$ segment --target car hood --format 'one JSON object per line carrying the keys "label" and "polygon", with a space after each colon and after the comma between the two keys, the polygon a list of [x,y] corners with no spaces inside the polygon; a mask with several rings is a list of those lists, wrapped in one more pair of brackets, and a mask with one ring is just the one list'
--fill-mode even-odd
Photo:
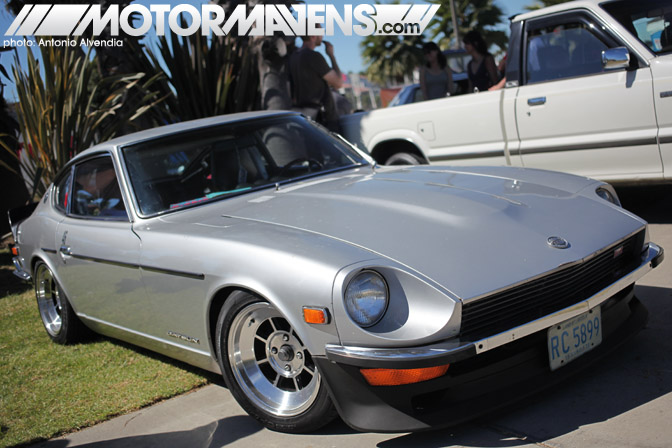
{"label": "car hood", "polygon": [[[474,298],[581,259],[643,228],[645,223],[633,215],[597,197],[594,191],[600,183],[589,179],[545,171],[504,168],[447,169],[428,167],[411,167],[399,169],[378,168],[325,177],[281,187],[276,191],[243,197],[228,205],[224,216],[289,227],[335,238],[393,260],[438,283],[462,299]],[[546,242],[551,235],[561,237],[570,242],[570,247],[562,250],[550,247]]]}

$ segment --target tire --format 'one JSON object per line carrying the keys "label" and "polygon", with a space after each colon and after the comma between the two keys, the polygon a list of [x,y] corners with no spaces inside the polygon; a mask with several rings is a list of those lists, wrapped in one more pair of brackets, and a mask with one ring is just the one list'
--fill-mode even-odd
{"label": "tire", "polygon": [[45,329],[50,338],[56,343],[65,345],[72,344],[82,341],[88,333],[88,329],[83,324],[76,315],[65,294],[54,277],[52,272],[44,262],[40,261],[35,267],[34,282],[36,298],[41,318]]}
{"label": "tire", "polygon": [[385,162],[385,165],[417,165],[424,164],[424,162],[421,158],[414,154],[405,152],[398,152],[389,157]]}
{"label": "tire", "polygon": [[220,366],[227,386],[237,401],[245,411],[271,430],[292,433],[301,433],[313,431],[329,423],[337,415],[326,388],[310,354],[286,319],[270,304],[253,295],[238,290],[229,297],[219,315],[216,331],[216,348]]}

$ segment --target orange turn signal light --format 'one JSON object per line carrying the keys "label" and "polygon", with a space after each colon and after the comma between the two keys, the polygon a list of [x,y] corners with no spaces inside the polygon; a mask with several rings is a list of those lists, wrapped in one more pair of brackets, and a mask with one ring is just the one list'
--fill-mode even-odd
{"label": "orange turn signal light", "polygon": [[12,246],[11,248],[11,252],[13,256],[19,256],[19,251],[17,246]]}
{"label": "orange turn signal light", "polygon": [[303,307],[303,314],[305,322],[311,324],[316,324],[321,325],[329,323],[329,317],[328,310],[324,308]]}
{"label": "orange turn signal light", "polygon": [[446,374],[450,365],[445,365],[426,368],[408,369],[359,369],[368,383],[372,386],[394,386],[417,383],[437,378]]}

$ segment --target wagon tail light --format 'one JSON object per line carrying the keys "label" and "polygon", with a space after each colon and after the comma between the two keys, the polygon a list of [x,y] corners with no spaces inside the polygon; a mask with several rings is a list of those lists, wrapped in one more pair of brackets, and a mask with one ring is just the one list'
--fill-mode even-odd
{"label": "wagon tail light", "polygon": [[396,386],[417,383],[437,378],[445,375],[448,370],[450,364],[425,368],[407,369],[360,369],[360,371],[370,386]]}

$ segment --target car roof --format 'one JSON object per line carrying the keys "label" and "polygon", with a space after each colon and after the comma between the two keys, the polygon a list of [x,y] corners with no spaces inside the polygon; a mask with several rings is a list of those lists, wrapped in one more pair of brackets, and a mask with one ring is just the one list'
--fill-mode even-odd
{"label": "car roof", "polygon": [[100,143],[85,150],[78,154],[73,160],[85,157],[90,154],[104,150],[109,150],[115,147],[122,146],[132,143],[161,137],[186,131],[218,125],[227,124],[261,118],[267,118],[292,114],[297,115],[299,113],[288,111],[255,111],[223,115],[212,117],[193,120],[158,127],[133,133],[118,137],[108,141]]}
{"label": "car roof", "polygon": [[550,13],[560,12],[569,10],[582,8],[596,10],[600,4],[608,2],[604,0],[579,0],[558,4],[553,6],[547,7],[532,11],[518,14],[513,17],[511,21],[520,21],[530,19],[541,16],[547,15]]}

